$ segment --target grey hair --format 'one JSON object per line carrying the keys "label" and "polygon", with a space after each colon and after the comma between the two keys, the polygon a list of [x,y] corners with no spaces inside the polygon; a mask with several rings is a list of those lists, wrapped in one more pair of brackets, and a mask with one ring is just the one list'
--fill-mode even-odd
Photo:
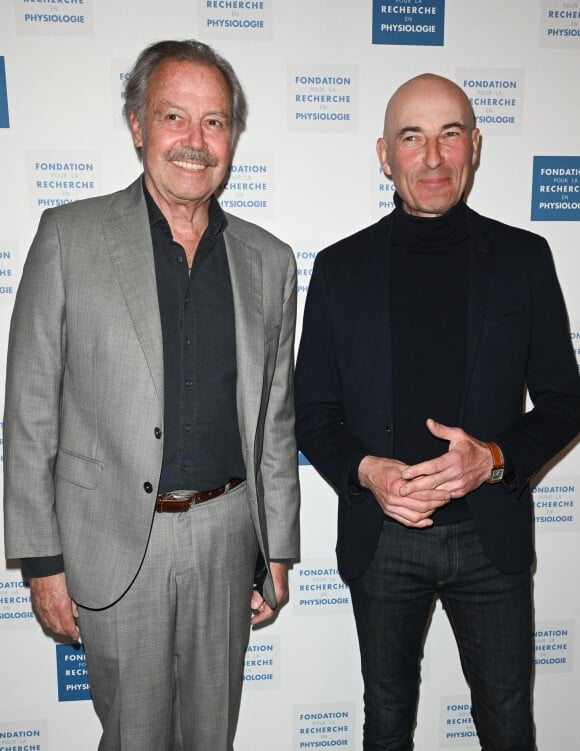
{"label": "grey hair", "polygon": [[126,79],[125,88],[125,100],[123,108],[123,115],[130,128],[130,115],[134,114],[140,124],[143,128],[148,96],[149,80],[156,67],[167,60],[190,62],[216,68],[223,76],[230,92],[232,109],[231,140],[234,147],[238,138],[246,126],[247,104],[243,89],[230,63],[209,46],[196,40],[177,41],[169,40],[154,43],[141,52]]}

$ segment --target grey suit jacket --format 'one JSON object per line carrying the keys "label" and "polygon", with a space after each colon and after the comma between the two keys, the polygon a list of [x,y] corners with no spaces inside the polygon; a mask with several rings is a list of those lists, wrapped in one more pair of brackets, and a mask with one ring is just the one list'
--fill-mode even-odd
{"label": "grey suit jacket", "polygon": [[[6,557],[11,558],[63,555],[69,593],[79,604],[100,609],[120,598],[136,575],[145,552],[152,523],[163,448],[157,427],[163,429],[163,351],[152,244],[145,200],[139,179],[125,190],[45,211],[25,265],[11,321],[5,401],[4,503]],[[266,559],[298,557],[298,487],[292,392],[296,295],[294,258],[291,249],[261,228],[229,215],[225,239],[234,299],[238,380],[237,388],[239,423],[247,472],[247,502],[259,544]],[[270,605],[276,602],[269,574],[263,592]]]}

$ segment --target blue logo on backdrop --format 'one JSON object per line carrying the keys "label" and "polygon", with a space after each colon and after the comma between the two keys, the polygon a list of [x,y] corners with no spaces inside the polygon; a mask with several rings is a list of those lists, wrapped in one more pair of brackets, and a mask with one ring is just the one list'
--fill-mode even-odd
{"label": "blue logo on backdrop", "polygon": [[13,253],[10,247],[5,248],[1,239],[0,241],[0,304],[5,300],[12,300],[14,295],[15,287],[14,276],[15,276],[13,267],[14,261]]}
{"label": "blue logo on backdrop", "polygon": [[[0,619],[2,626],[20,626],[24,623],[34,623],[34,615],[31,605],[31,598],[29,590],[21,579],[0,579]],[[3,450],[3,437],[0,441],[0,450]],[[3,749],[0,743],[0,751]]]}
{"label": "blue logo on backdrop", "polygon": [[279,637],[273,636],[270,640],[263,641],[256,639],[252,634],[252,642],[247,646],[243,677],[244,684],[256,689],[265,688],[271,689],[280,687],[280,676],[281,670]]}
{"label": "blue logo on backdrop", "polygon": [[82,645],[72,644],[73,645],[56,645],[58,689],[58,698],[59,702],[87,700],[91,699],[85,653]]}
{"label": "blue logo on backdrop", "polygon": [[356,717],[354,704],[348,703],[338,703],[336,704],[322,704],[294,705],[293,710],[293,732],[294,738],[293,751],[298,751],[302,749],[333,748],[353,749],[355,742],[354,734],[356,726]]}
{"label": "blue logo on backdrop", "polygon": [[308,289],[313,270],[313,267],[318,251],[310,250],[295,250],[295,254],[297,266],[297,290],[299,295],[305,295]]}
{"label": "blue logo on backdrop", "polygon": [[5,63],[5,58],[0,55],[0,128],[9,128],[10,126],[9,120],[8,103],[6,80]]}
{"label": "blue logo on backdrop", "polygon": [[358,108],[358,66],[316,64],[293,66],[288,71],[289,117],[289,125],[292,130],[303,132],[307,131],[316,132],[323,130],[330,132],[352,132],[357,128]]}
{"label": "blue logo on backdrop", "polygon": [[214,37],[244,38],[259,39],[269,41],[272,37],[273,0],[204,0],[200,3],[199,18],[201,26],[205,27],[206,33]]}
{"label": "blue logo on backdrop", "polygon": [[231,165],[223,193],[219,200],[221,205],[225,210],[236,209],[265,209],[270,208],[273,190],[274,174],[272,160],[267,156],[263,155],[259,157],[248,157]]}
{"label": "blue logo on backdrop", "polygon": [[394,199],[394,194],[396,190],[393,182],[385,176],[382,166],[376,166],[376,160],[373,159],[373,172],[378,173],[379,177],[379,181],[376,185],[377,189],[376,197],[377,201],[377,206],[381,216],[387,211],[391,211],[395,208]]}
{"label": "blue logo on backdrop", "polygon": [[16,27],[17,33],[25,34],[46,35],[62,34],[71,36],[88,35],[93,33],[93,0],[13,0],[16,12]]}
{"label": "blue logo on backdrop", "polygon": [[440,699],[440,732],[439,736],[440,746],[446,748],[463,747],[468,744],[471,746],[477,735],[471,714],[471,705],[467,697],[458,697],[445,696]]}
{"label": "blue logo on backdrop", "polygon": [[573,646],[575,629],[573,622],[564,621],[559,623],[541,623],[536,625],[536,630],[534,634],[535,650],[534,662],[538,669],[547,672],[570,672],[574,666]]}
{"label": "blue logo on backdrop", "polygon": [[531,221],[580,221],[580,156],[535,156],[533,163],[533,179],[531,217]]}
{"label": "blue logo on backdrop", "polygon": [[534,517],[537,531],[558,531],[575,530],[576,526],[575,518],[576,484],[573,478],[560,478],[556,481],[551,482],[549,477],[533,488],[533,495]]}
{"label": "blue logo on backdrop", "polygon": [[543,47],[578,48],[580,37],[580,7],[577,0],[543,0],[542,4],[541,25],[541,37],[540,42]]}
{"label": "blue logo on backdrop", "polygon": [[513,134],[521,132],[523,117],[524,85],[524,75],[522,70],[507,68],[502,69],[494,68],[468,68],[458,70],[456,80],[461,85],[468,97],[473,108],[476,119],[477,127],[485,127],[485,133],[502,134]]}
{"label": "blue logo on backdrop", "polygon": [[20,721],[7,721],[0,722],[0,751],[48,751],[48,734],[46,721],[42,720],[27,721],[18,720]]}
{"label": "blue logo on backdrop", "polygon": [[340,613],[348,612],[348,607],[350,603],[350,591],[348,586],[341,578],[335,563],[326,559],[319,559],[301,563],[295,570],[292,582],[293,591],[292,600],[295,611],[302,615],[314,615]]}
{"label": "blue logo on backdrop", "polygon": [[373,0],[373,17],[372,44],[442,46],[444,43],[444,30],[445,0]]}

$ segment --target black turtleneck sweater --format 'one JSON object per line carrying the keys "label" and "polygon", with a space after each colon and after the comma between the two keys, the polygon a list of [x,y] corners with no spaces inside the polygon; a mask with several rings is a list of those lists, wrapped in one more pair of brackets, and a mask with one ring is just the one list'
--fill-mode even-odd
{"label": "black turtleneck sweater", "polygon": [[[412,216],[403,210],[399,196],[395,194],[395,208],[391,246],[391,268],[390,283],[395,440],[394,457],[409,464],[415,464],[447,452],[448,443],[431,435],[424,423],[429,416],[448,426],[458,426],[464,389],[467,345],[468,245],[469,241],[465,213],[465,205],[462,201],[442,217],[428,218]],[[457,499],[435,512],[432,518],[435,524],[448,524],[470,518],[465,499]]]}

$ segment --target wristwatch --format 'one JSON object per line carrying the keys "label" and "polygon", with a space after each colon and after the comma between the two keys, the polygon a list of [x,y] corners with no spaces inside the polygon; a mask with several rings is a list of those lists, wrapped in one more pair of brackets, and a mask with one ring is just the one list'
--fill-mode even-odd
{"label": "wristwatch", "polygon": [[488,478],[487,482],[491,484],[499,483],[503,480],[505,467],[504,464],[504,459],[502,451],[498,444],[492,441],[489,441],[485,443],[489,448],[491,452],[493,461],[493,465],[490,477]]}

